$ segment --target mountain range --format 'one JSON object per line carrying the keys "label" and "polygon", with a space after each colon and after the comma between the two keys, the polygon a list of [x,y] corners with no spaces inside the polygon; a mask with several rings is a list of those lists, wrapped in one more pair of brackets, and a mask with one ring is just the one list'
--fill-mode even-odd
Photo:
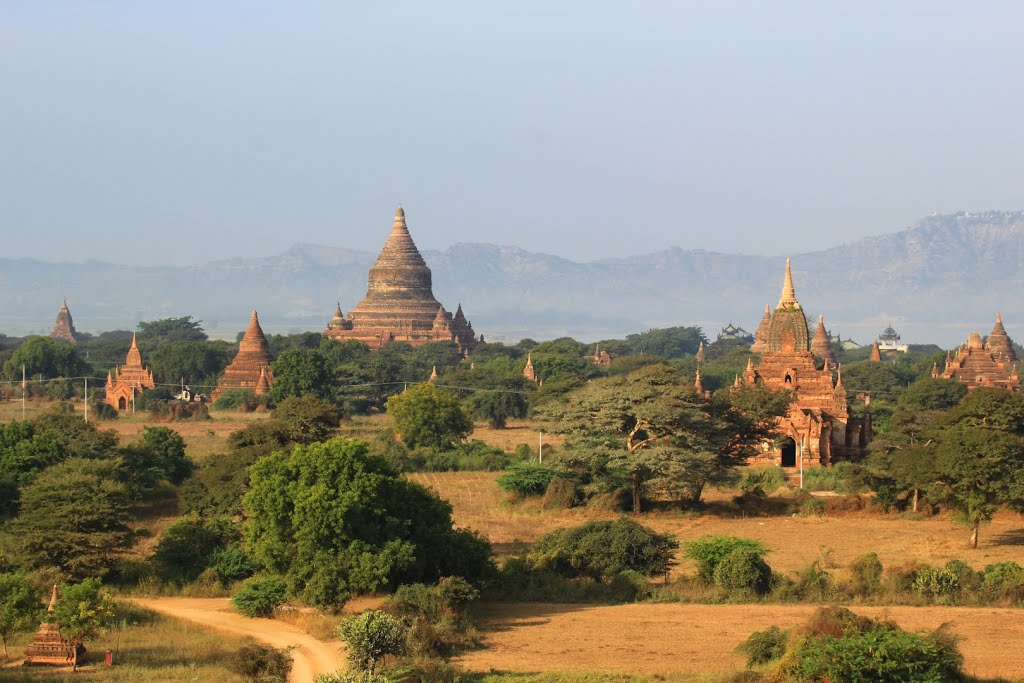
{"label": "mountain range", "polygon": [[[731,321],[753,332],[767,304],[776,304],[786,258],[719,253],[675,247],[647,254],[584,262],[489,243],[458,243],[445,250],[422,252],[433,273],[435,295],[451,311],[460,301],[476,330],[495,340],[544,339],[567,335],[586,341],[612,338],[654,327],[700,324],[713,341],[720,327]],[[68,299],[78,329],[89,332],[133,328],[137,321],[190,314],[202,320],[210,335],[233,339],[256,307],[267,332],[322,331],[338,303],[346,311],[365,295],[367,272],[376,254],[328,246],[296,244],[282,254],[254,259],[231,259],[184,267],[137,266],[96,261],[55,263],[31,259],[0,259],[0,334],[48,333],[63,297]],[[1024,273],[1024,212],[986,211],[927,216],[905,230],[819,251],[791,252],[797,295],[810,317],[822,313],[831,331],[867,344],[890,321],[908,342],[954,346],[972,331],[988,332],[999,309],[1011,335],[1024,329]]]}

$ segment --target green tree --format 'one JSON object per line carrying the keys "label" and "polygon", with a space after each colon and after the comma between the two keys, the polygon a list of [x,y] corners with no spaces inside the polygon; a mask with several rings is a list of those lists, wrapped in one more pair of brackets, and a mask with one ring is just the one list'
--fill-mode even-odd
{"label": "green tree", "polygon": [[[53,612],[53,618],[60,627],[61,635],[75,646],[81,645],[85,640],[93,639],[113,625],[115,613],[114,603],[108,591],[102,589],[101,581],[96,578],[87,578],[77,584],[68,584],[63,587]],[[77,669],[77,655],[72,668]]]}
{"label": "green tree", "polygon": [[602,467],[625,472],[631,484],[634,513],[640,513],[644,488],[648,486],[659,488],[693,504],[699,501],[706,484],[727,481],[755,453],[758,446],[773,435],[774,418],[789,403],[786,395],[736,393],[750,409],[745,411],[731,404],[728,397],[710,400],[693,392],[692,383],[668,365],[646,366],[629,375],[596,380],[569,395],[562,401],[546,405],[537,414],[548,423],[548,431],[566,434],[568,447],[590,462],[593,470]]}
{"label": "green tree", "polygon": [[182,381],[187,384],[197,385],[202,382],[211,383],[214,377],[222,372],[231,360],[228,345],[223,342],[210,342],[188,339],[182,339],[143,348],[146,360],[153,372],[157,382],[175,383]]}
{"label": "green tree", "polygon": [[348,660],[353,668],[373,674],[378,663],[389,655],[399,655],[405,651],[406,628],[401,620],[382,610],[368,610],[341,623],[338,628],[338,633],[348,648]]}
{"label": "green tree", "polygon": [[44,378],[71,377],[79,377],[89,374],[90,367],[80,356],[73,345],[47,337],[33,336],[26,338],[5,362],[3,367],[5,376],[11,380],[21,380],[23,369],[28,377],[42,376]]}
{"label": "green tree", "polygon": [[634,353],[652,354],[663,358],[670,359],[696,354],[701,342],[707,342],[700,327],[672,327],[668,328],[655,328],[643,333],[631,334],[625,338]]}
{"label": "green tree", "polygon": [[331,400],[333,391],[332,384],[333,377],[325,358],[319,349],[293,348],[284,352],[273,361],[274,382],[271,388],[270,395],[272,401],[278,402],[290,397],[308,396],[324,400]]}
{"label": "green tree", "polygon": [[519,379],[506,382],[504,388],[495,388],[491,390],[480,390],[470,395],[468,402],[475,417],[487,421],[490,427],[494,429],[504,429],[507,425],[509,419],[519,419],[526,416],[528,409],[525,387],[519,386],[526,380],[521,377]]}
{"label": "green tree", "polygon": [[163,532],[153,552],[152,561],[161,577],[167,580],[185,582],[193,581],[206,569],[213,564],[213,555],[239,539],[238,532],[226,518],[203,519],[195,515],[189,515],[180,518]]}
{"label": "green tree", "polygon": [[291,441],[295,443],[309,443],[326,440],[337,433],[339,422],[342,416],[338,407],[331,402],[306,395],[301,397],[292,396],[281,401],[271,413],[271,418],[280,421],[287,427]]}
{"label": "green tree", "polygon": [[611,577],[623,571],[634,571],[648,576],[665,575],[674,563],[674,554],[679,545],[672,536],[660,534],[627,518],[614,521],[592,521],[577,527],[555,531],[545,535],[536,542],[530,552],[530,562],[534,567],[552,569],[568,577],[589,576],[597,580]]}
{"label": "green tree", "polygon": [[386,404],[387,411],[394,419],[396,428],[405,444],[411,448],[424,447],[446,450],[453,448],[456,443],[464,440],[473,430],[473,424],[457,397],[439,389],[428,382],[411,387],[403,393],[390,397]]}
{"label": "green tree", "polygon": [[490,547],[470,532],[452,529],[451,507],[428,490],[405,479],[382,458],[368,455],[365,442],[336,438],[326,442],[297,447],[289,453],[276,452],[256,462],[251,469],[251,488],[242,501],[248,517],[244,533],[246,548],[253,559],[272,572],[282,576],[291,595],[316,605],[338,606],[352,593],[362,593],[418,581],[434,581],[442,575],[457,575],[476,581],[490,571]]}
{"label": "green tree", "polygon": [[193,472],[195,464],[186,454],[184,440],[177,431],[164,427],[144,427],[143,431],[136,443],[125,450],[126,463],[132,475],[144,489],[153,489],[158,482],[165,480],[177,485],[182,483]]}
{"label": "green tree", "polygon": [[36,615],[39,610],[39,603],[28,577],[19,573],[2,573],[0,577],[0,640],[2,640],[5,658],[8,654],[8,639],[14,634],[30,630],[35,626]]}
{"label": "green tree", "polygon": [[192,316],[185,316],[161,319],[152,321],[140,321],[138,324],[140,340],[165,343],[180,341],[206,341],[208,337],[202,327],[202,320],[192,320]]}
{"label": "green tree", "polygon": [[45,470],[22,490],[22,512],[9,525],[10,533],[27,566],[33,568],[58,568],[74,578],[104,575],[110,570],[116,559],[128,550],[132,543],[132,533],[126,524],[129,519],[130,491],[121,479],[120,461],[116,459],[100,460],[70,458]]}

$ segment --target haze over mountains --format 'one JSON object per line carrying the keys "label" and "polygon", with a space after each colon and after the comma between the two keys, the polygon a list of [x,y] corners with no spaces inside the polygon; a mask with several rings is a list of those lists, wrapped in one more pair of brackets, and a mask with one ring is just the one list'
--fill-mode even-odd
{"label": "haze over mountains", "polygon": [[[617,337],[654,327],[700,324],[711,339],[727,321],[754,330],[766,303],[776,304],[786,258],[716,253],[677,247],[648,254],[583,263],[508,246],[460,242],[443,251],[422,252],[432,270],[435,294],[447,307],[461,301],[476,330],[492,340],[544,339],[567,335],[583,340]],[[226,260],[185,267],[143,267],[102,262],[54,263],[30,259],[0,259],[0,334],[48,333],[62,298],[67,296],[78,330],[89,332],[133,328],[138,321],[189,314],[202,320],[213,336],[231,338],[246,325],[251,309],[256,307],[267,332],[321,331],[339,302],[346,312],[365,294],[367,273],[376,253],[298,243],[284,253],[263,258]],[[824,314],[828,328],[865,344],[891,320],[908,343],[959,344],[971,330],[987,333],[999,309],[1012,338],[1024,338],[1021,265],[1024,261],[1024,212],[988,212],[930,216],[899,232],[820,250],[792,244],[791,253],[797,295],[809,315]],[[387,227],[381,229],[381,245],[387,237]],[[624,240],[622,252],[635,249]]]}

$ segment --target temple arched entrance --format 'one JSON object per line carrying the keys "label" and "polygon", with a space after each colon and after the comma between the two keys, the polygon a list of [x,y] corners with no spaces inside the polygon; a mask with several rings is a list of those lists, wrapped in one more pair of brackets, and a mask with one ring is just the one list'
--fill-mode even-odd
{"label": "temple arched entrance", "polygon": [[125,397],[122,396],[118,398],[118,410],[126,410],[127,406],[127,401]]}
{"label": "temple arched entrance", "polygon": [[797,464],[797,450],[795,440],[790,437],[784,440],[781,445],[781,467],[795,467]]}

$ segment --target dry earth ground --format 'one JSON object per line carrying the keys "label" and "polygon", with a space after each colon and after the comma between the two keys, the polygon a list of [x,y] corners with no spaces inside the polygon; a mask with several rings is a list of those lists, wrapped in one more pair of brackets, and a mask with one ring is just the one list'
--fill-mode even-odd
{"label": "dry earth ground", "polygon": [[[884,566],[892,566],[914,560],[934,564],[960,559],[979,569],[993,562],[1014,561],[1024,565],[1024,516],[1006,512],[999,513],[992,524],[982,526],[980,546],[976,551],[968,547],[968,530],[945,515],[920,519],[899,515],[859,512],[836,517],[777,516],[735,518],[713,514],[693,515],[677,512],[656,512],[643,514],[638,520],[660,532],[673,533],[682,543],[709,534],[728,534],[762,540],[770,549],[768,560],[776,571],[790,572],[805,568],[816,559],[826,566],[844,566],[864,553],[877,552]],[[448,472],[440,473],[412,473],[409,477],[431,488],[453,505],[456,525],[476,529],[492,541],[500,555],[555,529],[576,525],[592,519],[614,519],[617,514],[580,508],[570,510],[542,512],[537,502],[514,503],[494,484],[500,473],[476,472]],[[732,493],[711,491],[709,498],[728,498]],[[685,560],[674,572],[692,572]]]}
{"label": "dry earth ground", "polygon": [[[713,605],[641,604],[606,606],[532,604],[493,604],[480,607],[484,648],[459,657],[457,662],[472,672],[503,671],[529,672],[616,673],[658,677],[681,673],[722,673],[742,669],[745,661],[734,649],[753,632],[774,624],[786,628],[804,623],[816,608],[804,605]],[[948,621],[961,639],[960,648],[965,657],[965,670],[970,674],[987,678],[1002,677],[1015,680],[1024,678],[1024,621],[1020,610],[1009,609],[924,607],[855,607],[856,613],[890,618],[908,630],[933,629]]]}
{"label": "dry earth ground", "polygon": [[226,598],[135,598],[134,602],[146,608],[171,617],[201,624],[238,636],[250,637],[277,648],[294,648],[291,652],[294,659],[293,668],[288,680],[294,683],[308,683],[318,675],[334,672],[346,667],[340,643],[326,643],[292,625],[271,619],[247,618],[234,611]]}

